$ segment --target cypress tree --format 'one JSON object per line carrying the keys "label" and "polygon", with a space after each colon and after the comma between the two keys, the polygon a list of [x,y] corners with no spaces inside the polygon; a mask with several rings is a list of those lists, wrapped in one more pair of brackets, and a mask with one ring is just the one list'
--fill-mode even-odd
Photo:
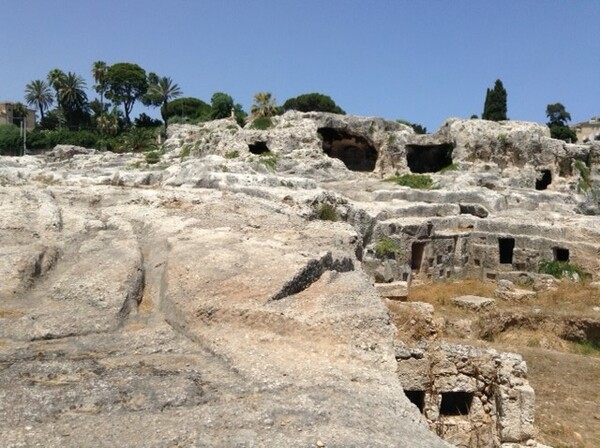
{"label": "cypress tree", "polygon": [[496,80],[496,81],[493,89],[487,89],[482,118],[488,120],[496,121],[507,120],[507,93],[500,79]]}

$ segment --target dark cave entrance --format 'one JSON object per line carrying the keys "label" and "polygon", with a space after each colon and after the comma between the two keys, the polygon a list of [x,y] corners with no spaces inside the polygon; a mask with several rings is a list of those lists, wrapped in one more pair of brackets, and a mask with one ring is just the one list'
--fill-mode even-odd
{"label": "dark cave entrance", "polygon": [[515,245],[515,241],[514,238],[498,238],[499,248],[499,256],[500,260],[499,260],[501,264],[512,264],[513,260],[513,253]]}
{"label": "dark cave entrance", "polygon": [[411,266],[412,270],[419,271],[421,267],[426,243],[420,242],[414,242],[411,247]]}
{"label": "dark cave entrance", "polygon": [[270,152],[270,151],[266,143],[267,142],[258,141],[250,144],[248,144],[249,150],[252,154],[258,155],[263,154]]}
{"label": "dark cave entrance", "polygon": [[551,184],[552,180],[552,175],[550,170],[546,169],[545,169],[538,172],[538,176],[536,180],[535,187],[536,190],[546,190],[549,185]]}
{"label": "dark cave entrance", "polygon": [[438,145],[406,145],[406,154],[408,167],[412,173],[431,173],[438,172],[453,163],[452,156],[454,145],[450,144],[442,144]]}
{"label": "dark cave entrance", "polygon": [[473,393],[463,392],[448,392],[446,393],[442,393],[442,398],[440,408],[440,415],[445,416],[453,416],[468,415],[470,411],[471,405],[473,398]]}
{"label": "dark cave entrance", "polygon": [[565,248],[563,248],[555,247],[554,249],[553,247],[553,252],[554,260],[557,261],[564,262],[568,262],[570,258],[570,253],[569,249]]}
{"label": "dark cave entrance", "polygon": [[404,390],[405,395],[412,403],[416,405],[420,412],[422,413],[424,412],[425,398],[425,392],[418,390]]}
{"label": "dark cave entrance", "polygon": [[334,128],[323,127],[316,130],[322,139],[322,144],[324,152],[330,157],[339,159],[345,164],[347,168],[353,171],[369,172],[374,170],[377,160],[378,154],[375,148],[364,137],[347,132],[347,131]]}

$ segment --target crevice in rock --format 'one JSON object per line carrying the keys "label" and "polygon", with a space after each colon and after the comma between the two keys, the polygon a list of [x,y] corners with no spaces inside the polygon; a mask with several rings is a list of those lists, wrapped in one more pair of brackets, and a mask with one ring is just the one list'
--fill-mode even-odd
{"label": "crevice in rock", "polygon": [[131,275],[129,280],[130,286],[122,306],[118,313],[118,318],[121,324],[125,321],[132,311],[136,310],[138,305],[140,304],[144,293],[145,283],[145,271],[143,263],[144,257],[140,252],[140,263],[135,271]]}
{"label": "crevice in rock", "polygon": [[289,281],[285,283],[281,290],[272,297],[272,300],[278,300],[300,292],[306,289],[315,282],[328,270],[334,270],[338,272],[348,272],[354,270],[354,262],[349,258],[334,259],[331,252],[327,252],[324,256],[319,259],[312,259]]}

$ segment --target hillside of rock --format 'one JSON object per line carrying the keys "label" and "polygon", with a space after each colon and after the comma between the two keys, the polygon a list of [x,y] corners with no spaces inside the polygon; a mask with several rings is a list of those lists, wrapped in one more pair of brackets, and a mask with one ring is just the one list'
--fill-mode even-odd
{"label": "hillside of rock", "polygon": [[[599,273],[600,229],[594,216],[597,145],[570,145],[551,139],[545,127],[529,123],[493,123],[480,120],[448,120],[437,133],[421,136],[405,125],[376,118],[288,112],[263,131],[225,119],[200,125],[171,125],[160,163],[148,166],[142,154],[113,154],[73,147],[58,147],[47,155],[0,158],[0,429],[4,446],[219,446],[448,447],[430,428],[447,428],[435,409],[443,407],[444,393],[480,393],[473,378],[467,391],[448,379],[448,389],[426,395],[435,420],[425,418],[406,392],[422,383],[402,380],[402,361],[414,358],[424,371],[444,353],[472,353],[467,349],[398,346],[397,331],[382,297],[399,295],[413,283],[470,277],[496,281],[535,277],[540,260],[567,259],[595,279]],[[502,386],[508,400],[527,400],[523,406],[508,406],[507,400],[481,411],[492,445],[533,443],[532,396],[520,359],[508,357],[508,367],[486,373],[485,380]],[[406,173],[431,175],[435,188],[420,190],[385,182],[382,178]],[[465,422],[453,444],[478,447],[472,428]],[[495,354],[478,355],[494,366]],[[394,248],[381,252],[382,241]],[[484,400],[494,399],[487,387]]]}

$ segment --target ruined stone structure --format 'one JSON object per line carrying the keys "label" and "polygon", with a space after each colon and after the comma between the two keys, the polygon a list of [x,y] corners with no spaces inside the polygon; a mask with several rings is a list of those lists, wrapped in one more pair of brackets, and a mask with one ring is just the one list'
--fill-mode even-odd
{"label": "ruined stone structure", "polygon": [[419,409],[433,431],[454,445],[460,447],[498,447],[503,443],[524,443],[534,437],[534,392],[527,380],[527,367],[519,355],[479,349],[460,345],[442,344],[426,351],[415,348],[398,347],[395,352],[398,363],[398,374],[407,396]]}

